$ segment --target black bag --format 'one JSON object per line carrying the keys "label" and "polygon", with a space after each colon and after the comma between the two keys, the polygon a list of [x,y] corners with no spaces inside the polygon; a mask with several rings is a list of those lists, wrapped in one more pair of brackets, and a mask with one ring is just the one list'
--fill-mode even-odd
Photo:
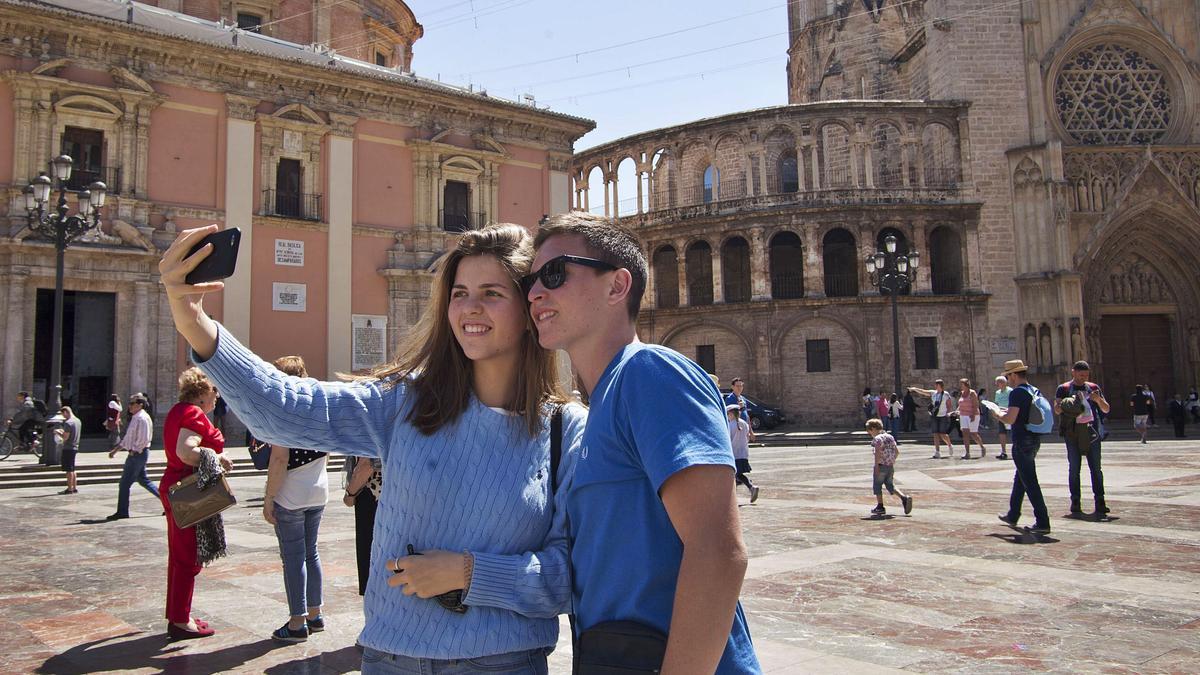
{"label": "black bag", "polygon": [[268,470],[271,454],[271,446],[252,438],[248,448],[251,459],[254,466],[257,470]]}
{"label": "black bag", "polygon": [[629,621],[611,621],[596,625],[581,634],[575,644],[575,663],[574,674],[579,675],[614,675],[630,673],[657,673],[661,671],[667,643],[667,636],[653,628],[640,623]]}

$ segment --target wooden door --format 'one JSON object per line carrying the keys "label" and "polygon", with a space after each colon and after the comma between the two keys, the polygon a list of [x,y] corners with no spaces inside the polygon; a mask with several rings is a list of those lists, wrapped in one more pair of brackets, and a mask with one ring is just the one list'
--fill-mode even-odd
{"label": "wooden door", "polygon": [[1104,360],[1100,372],[1095,373],[1112,407],[1111,418],[1128,419],[1131,415],[1129,400],[1138,384],[1150,384],[1159,403],[1155,418],[1164,419],[1166,402],[1173,391],[1172,365],[1173,361],[1169,323],[1166,315],[1106,315],[1101,320],[1101,347]]}

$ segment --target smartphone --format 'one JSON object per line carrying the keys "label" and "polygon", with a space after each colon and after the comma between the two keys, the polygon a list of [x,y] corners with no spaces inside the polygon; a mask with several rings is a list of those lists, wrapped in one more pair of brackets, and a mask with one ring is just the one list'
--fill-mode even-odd
{"label": "smartphone", "polygon": [[187,257],[191,256],[205,245],[211,243],[213,248],[210,254],[193,270],[185,276],[185,282],[190,285],[220,280],[227,278],[233,274],[235,270],[241,236],[241,230],[235,227],[218,231],[206,236],[188,252]]}

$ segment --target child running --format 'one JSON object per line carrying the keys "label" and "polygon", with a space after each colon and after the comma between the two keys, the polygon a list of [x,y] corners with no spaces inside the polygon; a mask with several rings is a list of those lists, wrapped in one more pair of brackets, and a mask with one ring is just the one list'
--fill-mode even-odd
{"label": "child running", "polygon": [[873,418],[866,422],[866,429],[871,436],[875,463],[873,474],[873,491],[877,500],[877,505],[870,513],[881,516],[887,513],[883,503],[882,488],[886,487],[890,494],[899,497],[906,515],[911,513],[913,506],[913,498],[894,487],[894,465],[899,453],[899,449],[892,435],[884,431],[882,420]]}
{"label": "child running", "polygon": [[748,459],[748,448],[750,431],[750,426],[740,415],[740,406],[735,403],[726,406],[728,425],[736,468],[736,483],[744,485],[750,490],[750,503],[754,505],[759,495],[759,488],[753,484],[747,475],[752,469]]}

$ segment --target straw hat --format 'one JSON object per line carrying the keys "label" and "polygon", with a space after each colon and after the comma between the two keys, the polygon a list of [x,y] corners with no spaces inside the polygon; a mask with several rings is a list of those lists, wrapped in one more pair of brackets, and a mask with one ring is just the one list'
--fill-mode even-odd
{"label": "straw hat", "polygon": [[1020,359],[1006,361],[1003,368],[1002,374],[1007,375],[1014,373],[1028,371],[1028,366]]}

